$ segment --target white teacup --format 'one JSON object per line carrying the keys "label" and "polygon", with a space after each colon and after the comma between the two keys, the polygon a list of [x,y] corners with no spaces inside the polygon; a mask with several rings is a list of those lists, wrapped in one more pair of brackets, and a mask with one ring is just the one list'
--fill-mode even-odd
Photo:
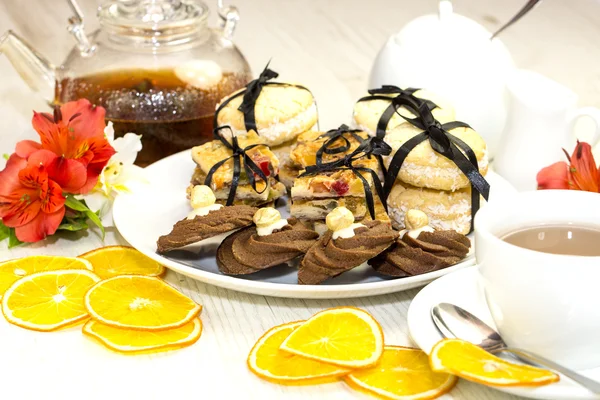
{"label": "white teacup", "polygon": [[475,219],[475,252],[489,308],[500,333],[509,346],[531,351],[574,369],[584,369],[600,367],[600,257],[558,255],[529,250],[508,243],[499,238],[510,232],[528,227],[569,224],[600,229],[600,194],[580,191],[547,190],[520,193],[499,202],[489,204],[478,212]]}

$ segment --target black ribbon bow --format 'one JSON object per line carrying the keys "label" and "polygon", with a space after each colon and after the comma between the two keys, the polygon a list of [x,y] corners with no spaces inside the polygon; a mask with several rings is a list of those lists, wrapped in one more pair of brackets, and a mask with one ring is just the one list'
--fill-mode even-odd
{"label": "black ribbon bow", "polygon": [[467,123],[456,121],[442,124],[434,118],[429,107],[426,102],[416,102],[408,96],[397,98],[397,102],[417,116],[416,118],[408,118],[401,115],[405,120],[423,131],[405,142],[392,157],[386,177],[384,187],[386,202],[399,172],[407,156],[421,142],[428,140],[434,151],[442,155],[454,163],[465,175],[469,179],[471,188],[471,232],[473,229],[473,219],[480,206],[480,194],[487,201],[489,197],[490,185],[480,173],[477,158],[472,149],[462,140],[447,131],[460,127],[471,128]]}
{"label": "black ribbon bow", "polygon": [[[413,94],[420,89],[416,88],[412,88],[402,89],[396,86],[390,85],[383,85],[382,87],[368,90],[369,96],[366,96],[359,99],[358,102],[376,100],[383,100],[390,101],[390,105],[386,108],[380,117],[376,129],[376,136],[382,138],[385,136],[389,122],[398,109],[404,105],[402,99],[409,97],[414,103],[418,104],[425,103],[430,110],[432,110],[438,107],[435,103],[430,100],[420,99]],[[396,95],[395,97],[385,96],[387,95]]]}
{"label": "black ribbon bow", "polygon": [[228,98],[220,104],[215,113],[213,121],[213,128],[217,130],[218,124],[218,115],[221,110],[234,99],[243,96],[242,104],[237,108],[244,114],[244,123],[246,131],[254,130],[258,135],[258,130],[255,117],[255,104],[264,86],[268,85],[291,86],[306,90],[310,92],[310,90],[303,86],[299,85],[280,82],[271,82],[270,80],[279,77],[278,73],[268,68],[270,63],[268,63],[257,79],[253,80],[243,89]]}
{"label": "black ribbon bow", "polygon": [[255,104],[263,88],[268,82],[269,80],[279,77],[278,73],[269,69],[267,65],[258,78],[250,82],[246,87],[242,102],[238,109],[240,111],[244,114],[244,120],[246,131],[254,130],[257,131],[255,116]]}
{"label": "black ribbon bow", "polygon": [[[317,165],[322,163],[323,154],[338,154],[347,152],[351,148],[351,144],[347,135],[351,136],[361,144],[367,141],[371,142],[365,149],[365,156],[369,158],[373,155],[377,160],[384,177],[387,172],[382,155],[389,155],[393,149],[379,137],[365,139],[358,134],[361,130],[350,129],[347,125],[343,124],[336,129],[328,130],[317,138],[328,138],[319,149],[316,154],[316,161]],[[340,147],[338,140],[344,141]],[[334,146],[337,142],[338,146]]]}
{"label": "black ribbon bow", "polygon": [[[214,173],[229,160],[233,158],[233,175],[231,185],[226,204],[228,206],[232,205],[234,200],[237,188],[239,184],[241,169],[241,162],[243,161],[244,170],[253,189],[259,194],[264,192],[268,186],[268,178],[261,168],[257,165],[247,153],[251,149],[261,146],[268,147],[266,144],[253,144],[242,148],[239,146],[238,139],[233,133],[229,126],[223,126],[213,131],[215,138],[219,140],[228,148],[232,151],[232,155],[224,159],[213,165],[207,174],[204,184],[210,186]],[[229,129],[231,132],[231,143],[219,133],[223,129]],[[260,191],[257,190],[256,183],[256,176],[265,183],[265,188]]]}
{"label": "black ribbon bow", "polygon": [[[362,143],[364,139],[358,134],[361,130],[352,130],[347,125],[343,124],[338,127],[338,128],[330,130],[320,135],[317,139],[327,138],[327,139],[316,153],[317,163],[322,161],[323,154],[338,154],[347,152],[351,147],[350,140],[346,137],[346,133],[351,136],[360,143]],[[334,146],[338,140],[342,140],[343,145]]]}
{"label": "black ribbon bow", "polygon": [[373,220],[375,219],[375,207],[373,194],[368,181],[362,174],[367,173],[371,174],[376,192],[380,199],[387,213],[387,205],[384,200],[385,196],[383,186],[376,172],[370,168],[353,165],[356,161],[369,155],[378,156],[389,155],[391,151],[391,147],[381,140],[377,138],[371,138],[361,141],[361,143],[354,151],[335,161],[323,163],[322,158],[318,157],[315,165],[307,166],[304,172],[298,176],[300,177],[320,174],[326,172],[333,172],[337,171],[350,170],[361,180],[365,194],[365,198],[370,215]]}

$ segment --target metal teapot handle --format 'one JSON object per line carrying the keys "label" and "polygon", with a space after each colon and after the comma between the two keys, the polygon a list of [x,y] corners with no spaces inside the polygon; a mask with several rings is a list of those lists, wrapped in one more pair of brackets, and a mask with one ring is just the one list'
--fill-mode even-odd
{"label": "metal teapot handle", "polygon": [[223,37],[229,40],[232,40],[235,29],[240,18],[238,10],[235,6],[224,6],[223,0],[217,0],[218,9],[218,13],[221,20],[221,24],[222,32]]}

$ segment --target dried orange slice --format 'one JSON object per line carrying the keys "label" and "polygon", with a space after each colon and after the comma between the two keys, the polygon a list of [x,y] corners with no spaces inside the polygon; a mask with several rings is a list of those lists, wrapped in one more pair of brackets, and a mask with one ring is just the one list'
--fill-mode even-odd
{"label": "dried orange slice", "polygon": [[469,342],[457,339],[446,339],[439,342],[434,346],[430,355],[430,363],[433,371],[450,373],[475,382],[495,386],[539,386],[559,381],[559,376],[551,371],[524,365],[510,363],[487,352],[481,348]]}
{"label": "dried orange slice", "polygon": [[86,318],[88,314],[84,306],[84,297],[87,291],[101,279],[88,270],[59,270],[35,273],[22,278],[15,282],[5,293],[2,300],[2,311],[7,320],[11,323],[28,329],[40,331],[50,331],[73,324]]}
{"label": "dried orange slice", "polygon": [[323,383],[328,382],[348,373],[349,370],[336,366],[319,362],[305,358],[280,350],[281,344],[293,331],[305,322],[299,321],[276,326],[265,333],[257,342],[252,349],[247,360],[247,364],[250,370],[259,377],[272,382],[289,385],[301,385]]}
{"label": "dried orange slice", "polygon": [[189,322],[199,314],[202,307],[158,278],[134,275],[118,276],[100,282],[90,289],[85,297],[85,305],[91,317],[104,324],[119,328],[146,330],[163,330],[181,327]]}
{"label": "dried orange slice", "polygon": [[83,327],[82,332],[87,335],[96,339],[109,348],[115,351],[128,354],[151,353],[183,348],[195,343],[200,338],[202,331],[202,325],[199,318],[194,318],[192,321],[178,328],[160,331],[145,331],[117,328],[106,325],[90,319]]}
{"label": "dried orange slice", "polygon": [[344,377],[345,382],[351,387],[359,391],[385,399],[402,400],[415,400],[434,399],[450,391],[457,382],[457,378],[453,375],[445,373],[438,373],[431,370],[427,354],[418,349],[395,346],[385,346],[383,354],[379,362],[373,367],[366,369],[356,370]]}
{"label": "dried orange slice", "polygon": [[165,269],[162,265],[149,258],[134,248],[125,246],[108,246],[93,250],[87,253],[81,255],[78,257],[88,260],[93,266],[94,272],[103,279],[121,275],[134,275],[159,276],[163,274]]}
{"label": "dried orange slice", "polygon": [[38,272],[59,270],[76,269],[82,269],[93,270],[91,263],[86,260],[72,257],[54,256],[41,256],[31,256],[7,261],[0,264],[0,298],[9,287],[20,278]]}
{"label": "dried orange slice", "polygon": [[379,359],[383,351],[383,333],[381,327],[371,315],[361,309],[350,307],[339,307],[322,311],[316,314],[291,333],[280,346],[282,350],[304,357],[318,361],[348,368],[364,368],[374,365]]}

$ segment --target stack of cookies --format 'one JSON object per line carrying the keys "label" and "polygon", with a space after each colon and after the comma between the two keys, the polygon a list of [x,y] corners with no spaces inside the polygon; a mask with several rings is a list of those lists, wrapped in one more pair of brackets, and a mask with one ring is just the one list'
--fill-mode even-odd
{"label": "stack of cookies", "polygon": [[[262,145],[262,141],[255,132],[251,131],[247,134],[236,138],[238,147],[244,151],[246,155],[261,172],[266,179],[262,179],[257,172],[246,168],[244,159],[240,160],[240,168],[237,179],[238,183],[232,205],[239,205],[260,206],[273,204],[275,200],[286,194],[285,186],[275,178],[279,171],[279,160],[267,145]],[[194,186],[206,184],[213,190],[217,203],[226,204],[235,178],[234,157],[240,157],[234,155],[234,150],[223,141],[232,139],[221,138],[223,140],[214,140],[192,149],[192,159],[197,165],[194,171],[188,191],[188,198]]]}
{"label": "stack of cookies", "polygon": [[[388,212],[394,227],[403,230],[406,211],[410,209],[420,210],[426,213],[433,228],[441,230],[454,230],[462,234],[469,233],[471,225],[471,199],[470,182],[455,163],[433,150],[429,141],[425,140],[412,149],[403,162],[387,200]],[[388,168],[394,154],[402,145],[423,131],[402,117],[415,118],[415,114],[401,106],[389,120],[384,139],[392,148],[392,154],[385,159]],[[391,101],[376,99],[357,102],[354,109],[354,123],[374,136],[379,121]],[[485,175],[488,168],[486,144],[479,134],[470,128],[459,127],[447,131],[468,145],[476,155],[480,174]],[[454,108],[439,97],[424,91],[416,91],[415,96],[421,99],[432,100],[437,106],[430,111],[434,118],[441,123],[454,121]]]}
{"label": "stack of cookies", "polygon": [[[471,223],[471,196],[470,181],[453,162],[434,151],[428,141],[424,141],[415,147],[407,156],[398,174],[387,201],[389,213],[395,227],[404,228],[404,216],[408,209],[416,209],[425,212],[429,218],[431,226],[440,230],[454,230],[462,234],[466,234],[470,231]],[[488,164],[486,144],[479,134],[472,129],[459,127],[448,132],[466,143],[473,151],[477,158],[479,171],[484,177],[488,169]],[[422,131],[411,125],[400,125],[386,133],[385,139],[395,152],[407,141]],[[388,157],[388,163],[392,157]]]}
{"label": "stack of cookies", "polygon": [[373,219],[368,210],[365,184],[371,192],[375,207],[375,219],[390,223],[389,219],[375,188],[372,174],[367,170],[373,170],[380,178],[382,174],[377,159],[361,153],[351,164],[361,170],[355,170],[345,167],[329,169],[325,168],[315,173],[306,173],[307,169],[314,168],[317,163],[326,164],[339,161],[352,155],[369,137],[365,132],[349,129],[343,125],[337,129],[326,132],[308,132],[300,136],[298,142],[291,152],[289,160],[282,168],[291,179],[291,203],[290,212],[293,217],[312,222],[317,229],[322,226],[328,213],[338,207],[345,207],[350,210],[357,221],[365,219]]}
{"label": "stack of cookies", "polygon": [[210,142],[192,149],[192,157],[197,166],[192,177],[190,188],[201,184],[209,185],[214,192],[218,202],[228,205],[243,204],[254,206],[262,206],[271,204],[286,193],[286,188],[279,180],[280,166],[289,158],[290,150],[296,143],[298,136],[314,127],[318,120],[316,103],[312,94],[307,88],[299,85],[270,81],[279,75],[266,67],[258,78],[243,88],[222,99],[216,110],[214,122],[216,139]]}

